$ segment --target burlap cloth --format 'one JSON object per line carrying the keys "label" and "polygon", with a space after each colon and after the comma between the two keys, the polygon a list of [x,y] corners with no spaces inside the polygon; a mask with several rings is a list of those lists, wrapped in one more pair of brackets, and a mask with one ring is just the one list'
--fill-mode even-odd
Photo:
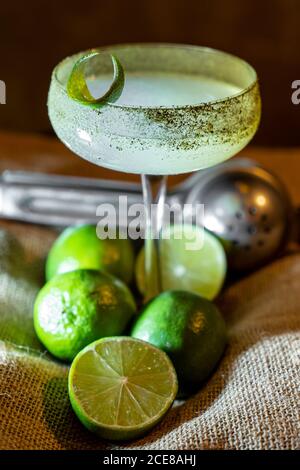
{"label": "burlap cloth", "polygon": [[[54,233],[47,229],[10,223],[9,228],[23,244],[24,252],[9,241],[3,233],[0,238],[0,265],[0,449],[105,449],[113,447],[145,449],[293,449],[300,448],[300,416],[299,409],[300,387],[300,254],[295,253],[277,261],[265,268],[228,288],[219,302],[228,324],[230,338],[228,348],[216,371],[199,393],[185,402],[177,403],[160,425],[144,438],[125,445],[105,443],[84,429],[71,411],[67,391],[67,367],[51,359],[39,344],[34,334],[32,322],[32,304],[36,293],[42,281],[43,258],[53,239]],[[10,249],[18,255],[14,268],[6,256]]]}

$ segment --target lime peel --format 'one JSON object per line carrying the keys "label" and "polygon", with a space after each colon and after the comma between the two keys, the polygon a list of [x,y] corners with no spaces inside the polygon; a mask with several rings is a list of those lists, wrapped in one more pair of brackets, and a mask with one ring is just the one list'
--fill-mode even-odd
{"label": "lime peel", "polygon": [[94,98],[91,94],[86,83],[85,73],[86,65],[91,59],[99,54],[99,52],[92,52],[79,58],[74,65],[67,84],[67,92],[69,97],[81,103],[82,104],[97,108],[101,107],[109,102],[114,103],[120,96],[124,87],[124,70],[119,60],[115,55],[110,54],[113,66],[113,80],[107,92],[98,98]]}

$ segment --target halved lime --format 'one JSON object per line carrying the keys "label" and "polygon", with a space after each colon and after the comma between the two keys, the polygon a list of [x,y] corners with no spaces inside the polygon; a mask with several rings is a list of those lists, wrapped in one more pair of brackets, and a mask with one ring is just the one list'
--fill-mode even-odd
{"label": "halved lime", "polygon": [[89,345],[78,354],[72,363],[69,375],[69,395],[72,406],[79,420],[90,430],[107,439],[120,440],[135,438],[144,434],[160,421],[173,403],[177,393],[177,379],[175,370],[168,356],[162,351],[143,341],[128,337],[112,337],[100,339]]}
{"label": "halved lime", "polygon": [[[168,238],[160,240],[160,245],[162,280],[163,290],[175,289],[191,291],[210,300],[214,299],[218,294],[222,287],[226,274],[227,265],[225,251],[218,239],[207,231],[197,226],[186,224],[184,226],[176,225],[169,227]],[[142,249],[138,256],[136,264],[136,279],[138,287],[141,293],[144,293],[145,289],[144,256],[144,249]]]}

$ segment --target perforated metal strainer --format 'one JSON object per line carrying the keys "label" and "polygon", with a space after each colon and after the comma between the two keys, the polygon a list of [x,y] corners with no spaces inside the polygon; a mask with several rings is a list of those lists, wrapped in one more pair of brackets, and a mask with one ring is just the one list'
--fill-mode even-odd
{"label": "perforated metal strainer", "polygon": [[194,184],[188,194],[185,202],[193,204],[197,201],[204,204],[204,226],[222,240],[228,255],[229,266],[236,270],[248,270],[266,262],[277,254],[284,245],[289,235],[292,222],[292,206],[288,194],[281,182],[273,174],[249,160],[233,160],[209,171],[199,180],[199,184]]}

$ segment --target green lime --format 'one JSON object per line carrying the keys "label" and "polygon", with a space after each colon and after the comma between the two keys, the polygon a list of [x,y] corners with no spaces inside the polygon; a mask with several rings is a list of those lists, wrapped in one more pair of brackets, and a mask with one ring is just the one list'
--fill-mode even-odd
{"label": "green lime", "polygon": [[225,323],[216,306],[211,302],[195,294],[185,291],[166,291],[150,301],[139,316],[132,330],[131,336],[148,342],[165,351],[171,359],[175,367],[178,377],[181,391],[188,391],[196,389],[211,373],[220,359],[226,345],[226,330]]}
{"label": "green lime", "polygon": [[71,361],[80,350],[88,344],[102,337],[118,335],[123,332],[128,322],[135,313],[136,309],[135,303],[131,293],[124,283],[111,275],[94,270],[77,270],[56,276],[47,283],[40,291],[36,299],[34,307],[34,325],[38,338],[53,355],[63,360]]}
{"label": "green lime", "polygon": [[93,97],[90,92],[87,85],[85,75],[86,68],[88,64],[94,57],[99,55],[99,52],[95,51],[91,51],[90,53],[79,58],[76,63],[75,63],[67,83],[67,92],[69,97],[83,104],[98,108],[110,102],[115,102],[120,96],[124,87],[124,71],[122,66],[117,57],[111,54],[111,58],[113,66],[113,78],[112,83],[105,94],[98,98]]}
{"label": "green lime", "polygon": [[144,434],[162,419],[172,404],[177,394],[177,382],[176,373],[170,360],[164,352],[145,342],[128,337],[102,338],[88,346],[75,357],[69,373],[69,394],[72,406],[80,421],[90,430],[107,439],[121,440],[136,438]]}
{"label": "green lime", "polygon": [[128,239],[98,239],[96,231],[96,227],[92,225],[82,225],[80,226],[70,227],[63,231],[61,235],[57,238],[49,252],[46,263],[46,279],[48,280],[58,274],[78,269],[93,269],[102,270],[118,277],[128,284],[131,281],[134,269],[134,253],[131,241]]}
{"label": "green lime", "polygon": [[[225,251],[222,245],[217,238],[205,230],[196,226],[185,224],[183,231],[181,226],[176,225],[170,227],[169,238],[162,239],[160,242],[160,249],[163,290],[174,289],[187,290],[193,292],[211,300],[217,296],[221,289],[226,275],[227,268]],[[137,258],[136,267],[136,277],[137,285],[141,293],[144,294],[145,288],[144,259],[144,251],[143,247]]]}

